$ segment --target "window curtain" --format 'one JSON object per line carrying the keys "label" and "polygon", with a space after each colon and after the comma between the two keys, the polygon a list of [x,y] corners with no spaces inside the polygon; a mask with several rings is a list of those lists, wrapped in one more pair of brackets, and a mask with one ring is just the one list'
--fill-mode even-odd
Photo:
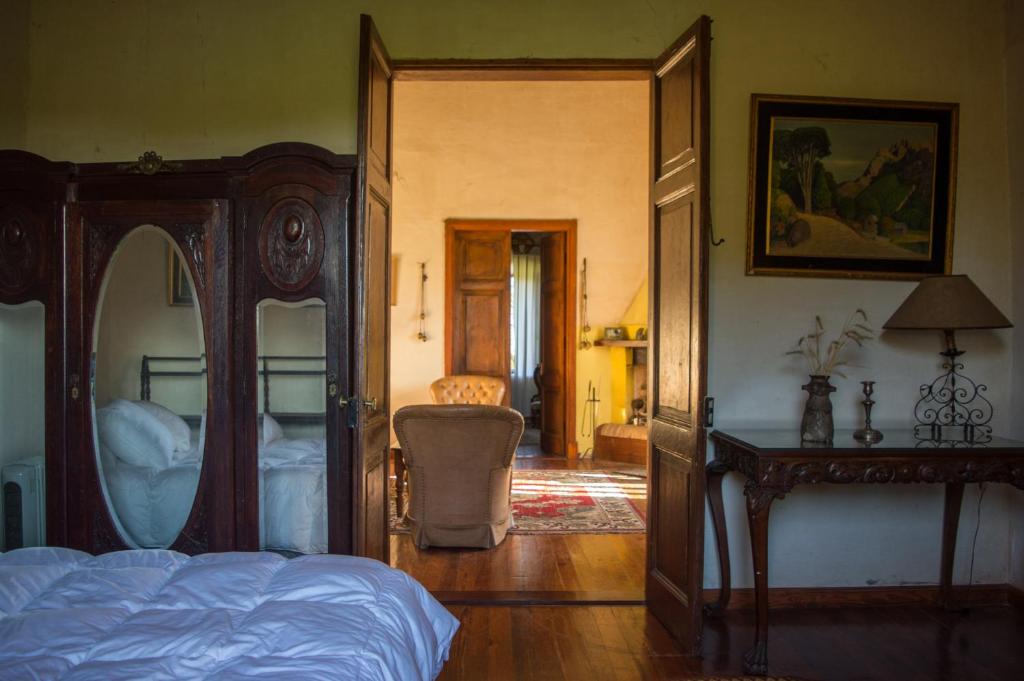
{"label": "window curtain", "polygon": [[512,254],[511,335],[512,339],[511,358],[512,378],[511,406],[526,417],[530,415],[530,400],[537,392],[533,379],[533,373],[540,360],[540,293],[541,285],[540,254]]}

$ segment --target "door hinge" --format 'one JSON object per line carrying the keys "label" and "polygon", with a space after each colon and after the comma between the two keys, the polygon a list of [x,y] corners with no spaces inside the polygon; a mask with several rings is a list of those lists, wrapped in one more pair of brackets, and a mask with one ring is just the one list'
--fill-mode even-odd
{"label": "door hinge", "polygon": [[713,426],[715,403],[715,398],[710,396],[705,396],[703,404],[703,426],[709,428]]}

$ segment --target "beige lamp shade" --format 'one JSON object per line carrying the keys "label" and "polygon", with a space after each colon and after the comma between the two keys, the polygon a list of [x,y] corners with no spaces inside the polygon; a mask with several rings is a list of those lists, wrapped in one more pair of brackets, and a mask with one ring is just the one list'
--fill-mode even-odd
{"label": "beige lamp shade", "polygon": [[925,277],[882,327],[886,329],[955,330],[1009,328],[1012,324],[965,274]]}

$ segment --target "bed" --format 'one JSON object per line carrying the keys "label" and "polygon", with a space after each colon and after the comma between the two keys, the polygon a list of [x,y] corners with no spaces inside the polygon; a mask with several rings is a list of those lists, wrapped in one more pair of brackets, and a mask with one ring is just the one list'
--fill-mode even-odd
{"label": "bed", "polygon": [[30,679],[91,680],[293,678],[308,680],[384,680],[407,681],[435,679],[444,663],[459,622],[410,576],[371,559],[334,555],[304,556],[289,560],[272,553],[227,553],[190,556],[167,550],[128,550],[96,556],[63,548],[28,548],[0,554],[0,681]]}
{"label": "bed", "polygon": [[[201,417],[198,429],[191,429],[181,417],[156,402],[115,399],[97,411],[97,439],[106,491],[123,533],[140,548],[161,548],[170,546],[181,530],[191,510],[201,468],[201,445],[205,437],[205,416]],[[260,421],[259,480],[261,505],[260,548],[311,554],[327,552],[326,499],[326,441],[322,438],[287,438],[274,416],[263,414]]]}

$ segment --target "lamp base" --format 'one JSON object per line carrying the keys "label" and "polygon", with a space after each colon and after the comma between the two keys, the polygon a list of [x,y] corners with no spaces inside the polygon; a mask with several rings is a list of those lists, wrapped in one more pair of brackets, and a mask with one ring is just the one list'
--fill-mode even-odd
{"label": "lamp base", "polygon": [[989,442],[992,436],[991,420],[993,415],[993,405],[982,395],[988,390],[986,385],[977,383],[963,374],[964,365],[959,359],[964,353],[957,349],[952,339],[952,334],[947,334],[947,349],[940,354],[946,358],[943,364],[945,372],[930,383],[921,386],[919,399],[915,406],[915,437],[920,440],[972,444]]}

